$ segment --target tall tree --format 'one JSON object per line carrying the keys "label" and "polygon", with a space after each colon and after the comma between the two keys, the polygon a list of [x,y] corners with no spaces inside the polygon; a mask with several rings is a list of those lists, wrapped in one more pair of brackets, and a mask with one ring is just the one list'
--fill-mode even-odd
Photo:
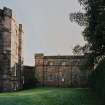
{"label": "tall tree", "polygon": [[84,11],[85,9],[85,13],[75,12],[77,13],[71,13],[70,16],[70,20],[73,21],[77,22],[79,25],[84,26],[85,26],[85,28],[83,32],[84,39],[87,41],[90,47],[89,49],[91,53],[88,54],[91,56],[91,61],[92,59],[93,64],[97,62],[98,62],[99,59],[96,59],[104,56],[105,56],[105,0],[78,0],[80,4],[81,6],[82,4]]}

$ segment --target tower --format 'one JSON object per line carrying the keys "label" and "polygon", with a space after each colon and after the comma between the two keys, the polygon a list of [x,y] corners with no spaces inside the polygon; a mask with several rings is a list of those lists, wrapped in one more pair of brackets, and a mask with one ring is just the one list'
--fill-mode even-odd
{"label": "tower", "polygon": [[20,79],[19,79],[21,76],[21,72],[22,70],[21,71],[22,61],[20,60],[22,57],[22,45],[21,40],[23,32],[22,29],[22,25],[18,25],[16,22],[16,20],[14,16],[13,18],[12,11],[12,10],[8,8],[4,7],[3,9],[0,9],[0,38],[1,36],[0,41],[0,65],[1,63],[0,68],[0,91],[14,91],[20,89]]}
{"label": "tower", "polygon": [[40,54],[35,54],[35,76],[37,79],[39,84],[37,85],[43,85],[44,79],[44,68],[43,70],[44,62],[44,56],[41,52]]}

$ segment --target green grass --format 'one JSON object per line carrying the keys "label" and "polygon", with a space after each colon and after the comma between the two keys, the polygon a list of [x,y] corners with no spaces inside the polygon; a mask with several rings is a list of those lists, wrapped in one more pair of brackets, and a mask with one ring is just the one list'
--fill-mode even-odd
{"label": "green grass", "polygon": [[99,101],[96,96],[87,89],[73,88],[35,88],[37,89],[24,90],[24,91],[9,93],[0,93],[0,105],[100,105],[99,102]]}

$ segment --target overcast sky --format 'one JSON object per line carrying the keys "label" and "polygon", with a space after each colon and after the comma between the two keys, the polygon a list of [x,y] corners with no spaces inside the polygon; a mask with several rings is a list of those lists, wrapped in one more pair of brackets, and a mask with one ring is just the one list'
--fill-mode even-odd
{"label": "overcast sky", "polygon": [[69,13],[81,10],[78,0],[0,0],[0,8],[2,8],[4,6],[13,9],[14,14],[16,17],[18,23],[22,23],[23,24],[24,32],[24,64],[30,65],[34,65],[34,54],[37,53],[43,53],[46,55],[68,55],[72,54],[73,45],[74,47],[76,44],[80,44],[80,45],[84,43],[83,38],[81,34],[82,28],[80,27],[76,24],[69,21]]}

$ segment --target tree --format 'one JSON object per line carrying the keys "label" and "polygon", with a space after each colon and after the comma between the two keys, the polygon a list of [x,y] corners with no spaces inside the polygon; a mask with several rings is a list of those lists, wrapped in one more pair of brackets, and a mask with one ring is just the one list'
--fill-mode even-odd
{"label": "tree", "polygon": [[85,13],[78,12],[74,13],[71,13],[70,15],[70,19],[73,23],[75,21],[77,23],[81,26],[85,26],[85,28],[83,32],[83,36],[86,41],[87,41],[89,46],[90,46],[89,49],[89,57],[90,55],[89,59],[91,56],[91,60],[93,64],[98,62],[100,60],[96,58],[100,58],[104,56],[105,56],[105,0],[78,0],[80,4],[81,6],[82,4],[84,11],[85,9]]}
{"label": "tree", "polygon": [[73,49],[73,54],[76,55],[81,55],[82,53],[82,49],[80,48],[83,48],[79,45],[76,45]]}
{"label": "tree", "polygon": [[73,50],[73,54],[76,55],[85,55],[90,53],[90,49],[89,51],[90,47],[89,44],[86,44],[83,46],[78,45],[74,46]]}

